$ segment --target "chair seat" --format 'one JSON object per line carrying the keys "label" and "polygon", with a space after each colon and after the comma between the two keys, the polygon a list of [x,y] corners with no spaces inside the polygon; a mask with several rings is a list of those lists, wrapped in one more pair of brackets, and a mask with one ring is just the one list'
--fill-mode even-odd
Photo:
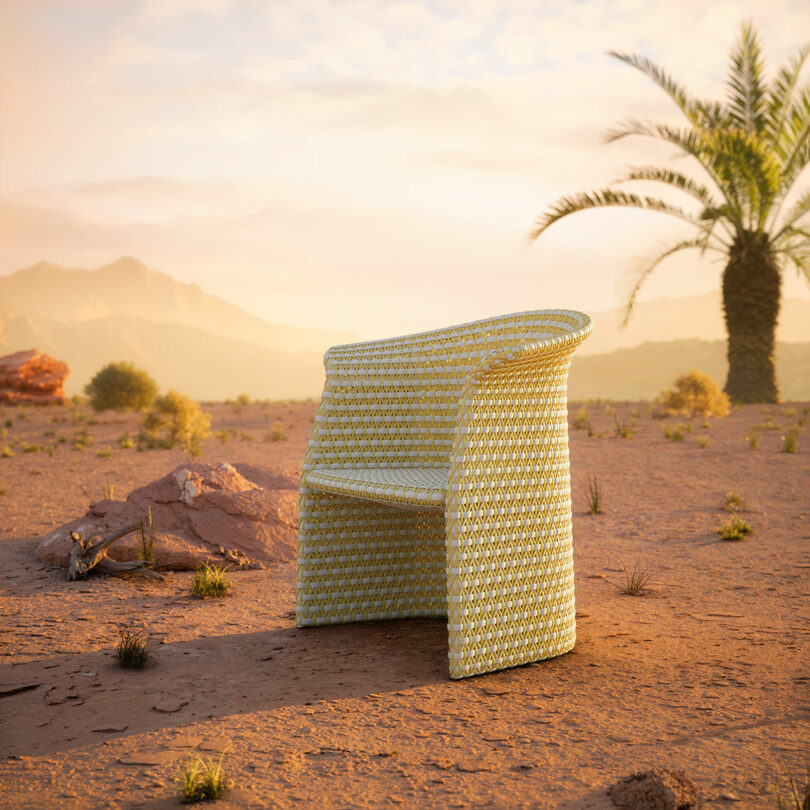
{"label": "chair seat", "polygon": [[361,467],[335,469],[316,467],[303,474],[303,482],[315,489],[345,496],[361,498],[394,505],[444,508],[448,483],[449,467],[431,468],[391,467]]}

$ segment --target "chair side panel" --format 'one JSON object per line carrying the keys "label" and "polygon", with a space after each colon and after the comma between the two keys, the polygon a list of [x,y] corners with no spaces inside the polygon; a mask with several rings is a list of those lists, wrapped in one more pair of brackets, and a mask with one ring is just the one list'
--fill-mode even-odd
{"label": "chair side panel", "polygon": [[551,657],[572,649],[575,641],[575,616],[570,477],[567,422],[567,378],[573,347],[561,351],[526,357],[482,375],[467,390],[462,401],[450,473],[447,508],[448,610],[450,677],[459,678]]}
{"label": "chair side panel", "polygon": [[314,490],[302,486],[299,513],[299,546],[296,614],[298,626],[423,616],[447,616],[444,534],[446,528],[442,510],[400,509],[373,502]]}

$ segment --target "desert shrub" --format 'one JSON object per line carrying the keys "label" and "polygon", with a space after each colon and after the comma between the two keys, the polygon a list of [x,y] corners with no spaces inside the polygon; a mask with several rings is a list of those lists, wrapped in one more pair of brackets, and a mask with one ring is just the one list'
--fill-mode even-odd
{"label": "desert shrub", "polygon": [[743,497],[739,494],[733,491],[731,491],[726,493],[724,500],[720,507],[725,511],[735,512],[747,509],[746,508],[746,503]]}
{"label": "desert shrub", "polygon": [[15,456],[15,454],[11,448],[7,445],[5,445],[0,452],[0,456],[4,458],[11,458]]}
{"label": "desert shrub", "polygon": [[279,421],[275,421],[271,427],[270,431],[265,435],[264,440],[266,442],[277,442],[286,439],[286,435],[282,423]]}
{"label": "desert shrub", "polygon": [[144,668],[149,661],[150,657],[148,646],[148,635],[145,630],[137,629],[132,624],[119,629],[119,640],[116,648],[116,652],[120,665],[127,668],[140,669]]}
{"label": "desert shrub", "polygon": [[615,426],[615,435],[620,438],[624,438],[628,439],[633,437],[634,433],[629,425],[625,422],[617,418],[614,418]]}
{"label": "desert shrub", "polygon": [[717,532],[722,540],[731,541],[741,540],[747,535],[753,533],[753,528],[744,520],[735,513],[727,522],[718,527]]}
{"label": "desert shrub", "polygon": [[123,449],[131,449],[135,447],[135,443],[129,433],[127,433],[119,439],[119,446]]}
{"label": "desert shrub", "polygon": [[760,435],[757,431],[752,431],[746,435],[746,440],[751,450],[755,450],[759,447]]}
{"label": "desert shrub", "polygon": [[142,421],[139,442],[150,448],[158,447],[169,449],[181,445],[190,457],[198,456],[201,451],[201,443],[210,433],[210,416],[200,410],[199,404],[181,393],[171,390],[166,394],[157,398],[152,409]]}
{"label": "desert shrub", "polygon": [[787,432],[782,438],[783,442],[782,447],[782,452],[795,453],[798,448],[798,438],[800,430],[795,428]]}
{"label": "desert shrub", "polygon": [[667,425],[664,426],[664,434],[665,438],[674,442],[682,442],[684,439],[683,426],[680,424],[674,427]]}
{"label": "desert shrub", "polygon": [[96,411],[111,410],[123,411],[127,410],[144,411],[155,401],[158,393],[158,386],[148,373],[127,362],[115,362],[105,365],[84,388],[91,405]]}
{"label": "desert shrub", "polygon": [[9,487],[6,485],[0,485],[0,496],[3,496],[9,493]]}
{"label": "desert shrub", "polygon": [[223,569],[213,564],[207,563],[205,565],[196,569],[191,591],[193,595],[199,598],[216,597],[226,596],[230,591],[232,584],[226,575]]}
{"label": "desert shrub", "polygon": [[582,405],[573,420],[573,428],[576,430],[586,429],[589,425],[588,414],[586,406]]}
{"label": "desert shrub", "polygon": [[723,417],[728,415],[730,407],[729,398],[709,376],[695,370],[691,371],[676,378],[673,388],[664,390],[657,399],[659,403],[670,411],[692,415],[699,413],[705,417],[711,415]]}
{"label": "desert shrub", "polygon": [[114,454],[112,450],[108,448],[104,449],[97,450],[96,456],[100,458],[112,458]]}
{"label": "desert shrub", "polygon": [[698,447],[703,448],[707,447],[710,441],[708,436],[698,436],[696,440]]}
{"label": "desert shrub", "polygon": [[223,445],[227,443],[228,439],[228,433],[226,429],[222,429],[215,432],[214,435]]}
{"label": "desert shrub", "polygon": [[194,803],[202,801],[218,799],[222,796],[227,787],[227,781],[222,764],[222,756],[217,760],[209,759],[205,761],[199,757],[189,759],[181,768],[180,774],[176,781],[180,795],[185,803]]}
{"label": "desert shrub", "polygon": [[37,453],[41,451],[41,446],[34,444],[29,444],[25,442],[22,442],[21,447],[23,453]]}

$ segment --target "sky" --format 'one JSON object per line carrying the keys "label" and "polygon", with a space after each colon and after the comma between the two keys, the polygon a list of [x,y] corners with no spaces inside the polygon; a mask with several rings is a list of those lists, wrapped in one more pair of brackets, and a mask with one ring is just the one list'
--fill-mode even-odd
{"label": "sky", "polygon": [[[0,275],[41,260],[90,269],[127,254],[270,320],[377,337],[431,328],[516,310],[565,307],[598,312],[621,304],[637,265],[684,230],[663,215],[619,210],[575,214],[531,244],[526,237],[535,221],[560,195],[607,185],[631,165],[668,162],[688,168],[667,146],[629,139],[607,146],[601,137],[607,128],[628,116],[678,123],[678,111],[646,77],[607,55],[608,50],[643,54],[655,60],[698,96],[721,96],[729,53],[744,17],[758,25],[770,67],[780,65],[810,39],[809,0],[660,0],[434,0],[427,2],[356,0],[4,0],[0,6]],[[662,265],[645,288],[645,299],[695,294],[717,289],[723,265],[689,252]],[[785,295],[810,297],[810,289],[787,272]]]}

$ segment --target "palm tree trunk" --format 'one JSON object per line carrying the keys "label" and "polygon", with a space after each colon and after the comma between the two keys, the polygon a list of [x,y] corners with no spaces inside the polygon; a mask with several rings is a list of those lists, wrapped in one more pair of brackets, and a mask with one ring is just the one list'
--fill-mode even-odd
{"label": "palm tree trunk", "polygon": [[723,305],[728,337],[727,355],[729,368],[725,390],[733,403],[774,403],[780,401],[774,363],[775,331],[780,305],[781,277],[765,235],[748,232],[736,240],[729,253],[729,260],[723,275]]}

